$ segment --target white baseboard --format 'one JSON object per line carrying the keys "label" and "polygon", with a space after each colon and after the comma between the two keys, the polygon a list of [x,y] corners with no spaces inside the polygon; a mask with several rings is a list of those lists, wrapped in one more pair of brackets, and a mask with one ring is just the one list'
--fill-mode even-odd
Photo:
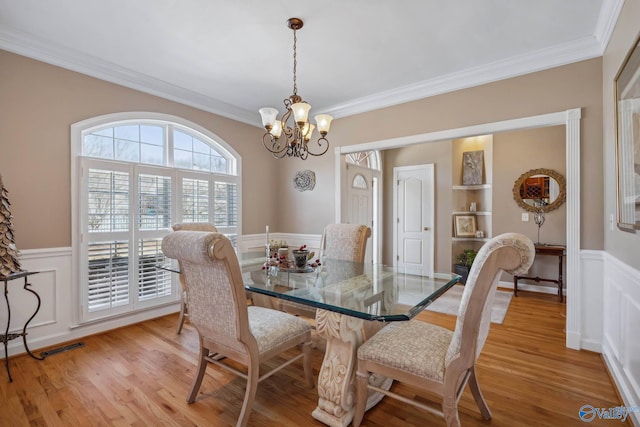
{"label": "white baseboard", "polygon": [[[618,390],[623,400],[624,407],[640,407],[640,401],[636,398],[632,397],[635,395],[633,388],[628,384],[624,370],[620,366],[613,355],[613,350],[606,341],[603,346],[603,359]],[[640,411],[630,412],[628,417],[634,426],[640,426]]]}

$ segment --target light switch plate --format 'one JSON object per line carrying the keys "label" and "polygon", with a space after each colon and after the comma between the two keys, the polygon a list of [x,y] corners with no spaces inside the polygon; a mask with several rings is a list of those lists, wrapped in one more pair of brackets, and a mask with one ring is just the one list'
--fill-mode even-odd
{"label": "light switch plate", "polygon": [[528,222],[529,220],[529,213],[522,213],[522,217],[521,218],[523,222]]}

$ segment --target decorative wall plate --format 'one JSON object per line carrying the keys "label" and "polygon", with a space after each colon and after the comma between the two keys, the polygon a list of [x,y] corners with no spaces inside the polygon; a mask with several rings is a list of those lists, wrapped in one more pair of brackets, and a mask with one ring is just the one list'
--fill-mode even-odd
{"label": "decorative wall plate", "polygon": [[295,188],[299,191],[311,191],[315,186],[315,173],[310,170],[303,170],[297,172],[293,180]]}

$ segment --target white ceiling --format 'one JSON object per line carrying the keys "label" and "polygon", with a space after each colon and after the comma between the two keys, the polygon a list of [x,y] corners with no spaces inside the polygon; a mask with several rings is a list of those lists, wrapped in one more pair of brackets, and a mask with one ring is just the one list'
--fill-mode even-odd
{"label": "white ceiling", "polygon": [[260,125],[257,109],[269,105],[283,110],[282,100],[292,94],[293,36],[285,21],[292,16],[304,19],[305,27],[298,31],[297,73],[298,93],[312,105],[312,114],[326,112],[341,117],[582,60],[602,55],[624,0],[285,0],[0,0],[0,48],[164,97],[254,125]]}

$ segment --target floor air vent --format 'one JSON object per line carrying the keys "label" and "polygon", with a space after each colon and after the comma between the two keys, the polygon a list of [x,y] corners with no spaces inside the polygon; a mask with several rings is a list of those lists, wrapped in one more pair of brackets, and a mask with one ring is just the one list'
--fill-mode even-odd
{"label": "floor air vent", "polygon": [[85,346],[84,342],[80,342],[72,344],[71,344],[57,348],[46,351],[40,353],[41,357],[45,358],[53,355]]}

